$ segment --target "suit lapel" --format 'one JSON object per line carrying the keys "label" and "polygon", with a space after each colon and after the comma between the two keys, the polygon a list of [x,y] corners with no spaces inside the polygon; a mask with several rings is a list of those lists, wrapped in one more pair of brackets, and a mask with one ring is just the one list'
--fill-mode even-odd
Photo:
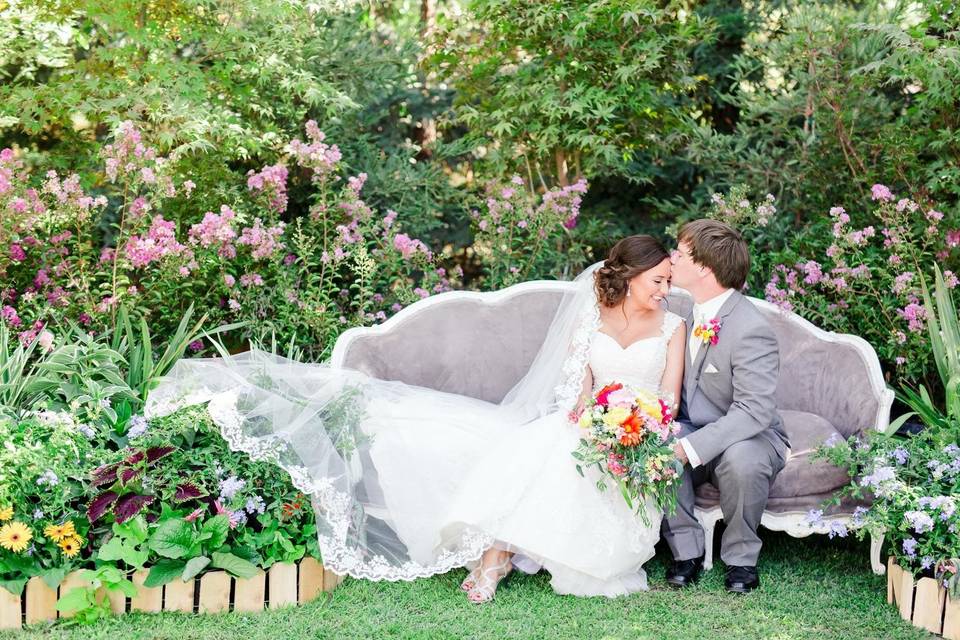
{"label": "suit lapel", "polygon": [[693,364],[690,353],[689,342],[691,333],[693,330],[694,317],[692,311],[687,315],[686,320],[688,335],[688,343],[685,347],[684,352],[685,356],[684,371],[684,389],[692,390],[693,377],[691,375]]}
{"label": "suit lapel", "polygon": [[[688,367],[685,377],[689,389],[694,390],[698,385],[701,371],[704,365],[707,353],[713,345],[708,342],[701,345],[698,350],[696,360],[691,364],[690,362],[689,349],[687,351],[686,361]],[[718,343],[722,338],[723,331],[722,326],[726,318],[742,300],[743,296],[740,292],[734,291],[722,306],[717,316],[721,322],[721,329],[718,335]],[[695,328],[692,324],[693,320],[691,315],[690,326],[692,332]]]}

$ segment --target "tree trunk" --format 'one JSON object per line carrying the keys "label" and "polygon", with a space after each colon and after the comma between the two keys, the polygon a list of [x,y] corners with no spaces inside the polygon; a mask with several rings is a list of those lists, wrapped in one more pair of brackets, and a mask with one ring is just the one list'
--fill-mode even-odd
{"label": "tree trunk", "polygon": [[[428,159],[432,153],[431,148],[436,141],[437,137],[436,122],[431,113],[427,113],[419,122],[414,136],[420,148],[418,159]],[[436,24],[436,0],[420,0],[420,42],[428,43],[434,32]],[[430,78],[428,74],[422,74],[421,78],[425,95],[430,96]]]}

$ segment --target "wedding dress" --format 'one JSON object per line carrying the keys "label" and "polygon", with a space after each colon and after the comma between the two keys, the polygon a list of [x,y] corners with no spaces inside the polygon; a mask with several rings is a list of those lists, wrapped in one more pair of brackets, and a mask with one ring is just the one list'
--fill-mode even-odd
{"label": "wedding dress", "polygon": [[599,470],[586,468],[582,477],[571,454],[579,442],[578,427],[567,418],[579,394],[587,364],[592,372],[595,390],[612,381],[657,391],[665,368],[668,341],[683,319],[665,311],[660,334],[623,347],[599,329],[599,311],[592,290],[592,269],[578,277],[579,288],[561,304],[544,345],[529,372],[500,404],[384,380],[322,364],[297,362],[257,350],[228,358],[182,359],[148,398],[146,416],[157,417],[191,404],[209,402],[208,411],[232,448],[284,467],[295,486],[310,496],[317,516],[318,540],[325,566],[336,573],[377,580],[409,580],[476,564],[484,551],[494,545],[517,553],[550,571],[552,588],[565,594],[617,596],[647,588],[642,565],[652,557],[659,535],[661,514],[649,499],[644,506],[649,524],[629,508],[617,489],[598,490]]}

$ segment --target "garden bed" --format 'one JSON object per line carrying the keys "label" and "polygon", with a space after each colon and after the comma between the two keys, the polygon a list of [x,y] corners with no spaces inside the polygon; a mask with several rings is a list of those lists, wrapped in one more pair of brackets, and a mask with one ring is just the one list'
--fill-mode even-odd
{"label": "garden bed", "polygon": [[960,600],[951,598],[946,589],[933,578],[925,577],[915,580],[912,572],[903,570],[892,557],[888,559],[887,602],[897,607],[902,618],[917,627],[923,628],[951,640],[960,640]]}
{"label": "garden bed", "polygon": [[[136,595],[128,598],[120,591],[98,590],[98,599],[108,598],[112,613],[175,611],[204,614],[233,611],[252,612],[310,602],[322,593],[332,591],[343,579],[312,558],[306,558],[297,563],[276,563],[268,570],[248,579],[236,578],[224,571],[212,571],[186,582],[178,580],[153,588],[143,586],[149,570],[136,571],[130,577],[137,589]],[[0,629],[18,629],[23,625],[72,617],[72,611],[57,611],[57,600],[74,588],[88,586],[88,582],[77,571],[67,575],[57,589],[49,587],[40,577],[31,578],[21,596],[16,596],[0,588]]]}

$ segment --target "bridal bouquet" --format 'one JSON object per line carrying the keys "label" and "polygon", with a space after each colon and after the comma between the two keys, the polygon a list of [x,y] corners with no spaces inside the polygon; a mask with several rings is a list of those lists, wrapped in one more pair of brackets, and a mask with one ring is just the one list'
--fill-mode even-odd
{"label": "bridal bouquet", "polygon": [[638,510],[645,523],[649,525],[644,507],[646,497],[652,498],[660,509],[669,514],[675,510],[677,480],[682,471],[682,466],[674,455],[670,440],[679,432],[679,426],[674,421],[668,401],[647,390],[631,389],[618,382],[606,386],[590,399],[581,412],[572,414],[570,419],[582,428],[582,438],[572,457],[578,460],[577,469],[583,476],[583,467],[595,464],[604,474],[597,483],[599,490],[606,490],[606,479],[611,479],[619,488],[628,505]]}

